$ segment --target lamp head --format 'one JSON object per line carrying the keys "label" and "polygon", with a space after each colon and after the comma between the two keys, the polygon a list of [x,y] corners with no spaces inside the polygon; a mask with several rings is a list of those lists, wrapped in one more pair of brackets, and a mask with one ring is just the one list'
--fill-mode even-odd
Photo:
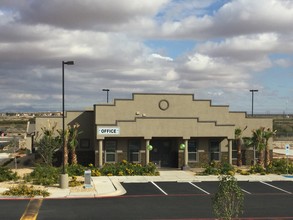
{"label": "lamp head", "polygon": [[63,64],[70,65],[74,65],[74,61],[63,61]]}

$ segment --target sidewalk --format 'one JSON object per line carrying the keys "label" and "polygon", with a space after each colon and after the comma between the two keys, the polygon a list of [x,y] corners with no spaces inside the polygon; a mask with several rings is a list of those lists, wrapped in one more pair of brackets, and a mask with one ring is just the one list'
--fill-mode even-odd
{"label": "sidewalk", "polygon": [[[218,181],[218,176],[213,175],[205,176],[198,176],[193,172],[189,171],[173,170],[168,171],[160,171],[160,176],[111,176],[91,177],[91,183],[92,187],[86,188],[82,191],[74,191],[69,188],[65,189],[49,187],[47,191],[51,194],[48,198],[91,198],[110,197],[124,195],[126,192],[120,183],[122,182],[126,183],[130,183],[151,182],[151,181],[158,182],[165,182],[169,181],[178,182],[193,182],[214,181]],[[238,181],[263,181],[267,182],[276,181],[293,181],[293,178],[285,177],[281,175],[267,174],[269,175],[234,175]],[[0,188],[0,193],[8,189]],[[9,198],[1,196],[0,199]]]}

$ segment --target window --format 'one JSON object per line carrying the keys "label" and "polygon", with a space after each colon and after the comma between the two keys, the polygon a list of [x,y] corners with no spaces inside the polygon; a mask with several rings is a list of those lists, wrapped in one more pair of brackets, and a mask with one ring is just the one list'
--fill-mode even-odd
{"label": "window", "polygon": [[220,145],[219,141],[211,141],[210,144],[210,160],[213,161],[219,161],[220,159]]}
{"label": "window", "polygon": [[237,156],[238,152],[237,154],[238,150],[237,148],[238,148],[237,144],[238,144],[236,140],[233,140],[232,149],[232,160],[237,160],[238,154]]}
{"label": "window", "polygon": [[105,162],[108,163],[112,163],[116,162],[116,150],[117,146],[116,145],[116,141],[110,140],[106,140],[105,143]]}
{"label": "window", "polygon": [[132,140],[129,140],[128,149],[128,161],[134,163],[138,163],[140,162],[139,157],[140,144],[140,140],[136,139]]}
{"label": "window", "polygon": [[198,160],[198,157],[197,152],[198,154],[197,144],[195,140],[192,140],[188,141],[188,161],[193,162]]}

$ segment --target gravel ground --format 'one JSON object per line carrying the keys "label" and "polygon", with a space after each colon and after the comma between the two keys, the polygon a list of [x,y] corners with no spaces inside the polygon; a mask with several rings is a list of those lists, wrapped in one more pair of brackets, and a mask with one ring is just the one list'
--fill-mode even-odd
{"label": "gravel ground", "polygon": [[[23,183],[23,180],[21,179],[17,181],[10,181],[0,182],[0,188],[7,188],[11,187],[16,186],[19,184]],[[71,192],[90,192],[95,191],[94,187],[90,188],[84,188],[84,186],[82,183],[80,186],[70,187]],[[22,168],[20,169],[12,169],[12,171],[17,173],[21,178],[25,175],[30,173],[34,170],[31,168]],[[28,183],[26,184],[30,186],[32,185],[35,189],[46,189],[49,187],[39,185],[35,185]],[[77,181],[83,182],[85,177],[79,176],[77,177]],[[58,188],[59,186],[57,183],[54,187]],[[71,180],[71,178],[68,179]],[[51,185],[50,187],[52,187]]]}

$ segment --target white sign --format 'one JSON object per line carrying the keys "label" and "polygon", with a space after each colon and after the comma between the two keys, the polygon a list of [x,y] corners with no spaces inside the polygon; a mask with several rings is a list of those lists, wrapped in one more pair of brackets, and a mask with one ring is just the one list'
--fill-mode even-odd
{"label": "white sign", "polygon": [[290,149],[290,145],[288,143],[285,147],[286,155],[290,155],[289,151]]}
{"label": "white sign", "polygon": [[119,135],[120,133],[120,128],[118,127],[99,127],[98,130],[98,134],[101,135]]}

